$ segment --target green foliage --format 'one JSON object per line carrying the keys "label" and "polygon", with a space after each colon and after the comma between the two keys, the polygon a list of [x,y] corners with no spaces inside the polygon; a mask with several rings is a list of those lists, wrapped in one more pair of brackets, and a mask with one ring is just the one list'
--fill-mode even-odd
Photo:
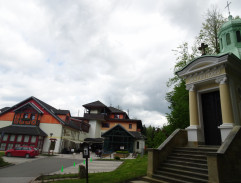
{"label": "green foliage", "polygon": [[208,48],[206,50],[207,54],[217,54],[220,52],[220,48],[218,40],[218,31],[221,27],[222,25],[225,21],[226,20],[219,11],[216,7],[212,7],[212,10],[208,9],[205,16],[205,20],[202,24],[202,28],[199,33],[199,34],[196,38],[196,44],[194,47],[197,49],[201,44],[202,43],[208,44]]}
{"label": "green foliage", "polygon": [[120,157],[116,156],[113,158],[116,160],[120,160]]}

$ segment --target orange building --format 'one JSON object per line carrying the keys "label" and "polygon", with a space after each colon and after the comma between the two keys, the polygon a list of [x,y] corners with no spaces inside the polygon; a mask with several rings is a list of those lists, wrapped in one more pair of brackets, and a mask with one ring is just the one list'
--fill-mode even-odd
{"label": "orange building", "polygon": [[142,120],[130,119],[126,112],[116,108],[112,107],[108,107],[100,101],[97,101],[83,105],[85,108],[84,118],[88,120],[91,127],[89,131],[90,138],[89,141],[93,140],[94,144],[99,138],[101,143],[101,136],[104,141],[102,145],[104,150],[104,151],[108,151],[127,150],[130,152],[140,152],[144,149],[145,143],[145,137],[141,134],[142,124]]}

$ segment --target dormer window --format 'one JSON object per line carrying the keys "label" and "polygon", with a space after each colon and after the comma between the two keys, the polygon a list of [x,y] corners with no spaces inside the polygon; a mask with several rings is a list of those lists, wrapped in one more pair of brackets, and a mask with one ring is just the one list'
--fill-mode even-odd
{"label": "dormer window", "polygon": [[230,45],[231,43],[230,33],[227,33],[226,36],[226,41],[227,45]]}
{"label": "dormer window", "polygon": [[237,42],[241,42],[241,38],[240,31],[236,31]]}
{"label": "dormer window", "polygon": [[115,114],[114,117],[115,119],[119,119],[120,117],[120,115]]}

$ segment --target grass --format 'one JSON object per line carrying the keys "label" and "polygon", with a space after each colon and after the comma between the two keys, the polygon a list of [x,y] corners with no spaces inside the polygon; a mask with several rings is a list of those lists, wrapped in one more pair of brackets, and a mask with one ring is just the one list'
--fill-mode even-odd
{"label": "grass", "polygon": [[[147,167],[147,155],[142,156],[144,157],[139,157],[135,159],[128,159],[124,160],[123,164],[118,168],[114,171],[110,172],[98,173],[90,173],[89,176],[89,183],[122,183],[135,178],[141,177],[146,175]],[[64,180],[54,181],[54,183],[85,183],[87,179],[74,179],[70,180]],[[63,178],[62,175],[58,175],[58,176],[53,178]],[[71,174],[70,175],[73,179],[75,174]],[[54,179],[50,177],[49,177],[49,179]]]}
{"label": "grass", "polygon": [[6,154],[4,152],[0,152],[0,167],[3,167],[9,165],[11,164],[7,162],[5,162],[2,157],[3,156]]}

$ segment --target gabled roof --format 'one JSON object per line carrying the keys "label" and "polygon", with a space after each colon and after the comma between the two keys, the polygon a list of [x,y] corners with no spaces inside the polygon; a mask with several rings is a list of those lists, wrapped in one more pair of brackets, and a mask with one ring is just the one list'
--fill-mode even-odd
{"label": "gabled roof", "polygon": [[63,110],[59,109],[57,110],[53,109],[51,110],[55,113],[53,114],[60,115],[65,115],[70,113],[70,111],[68,110]]}
{"label": "gabled roof", "polygon": [[99,101],[94,101],[96,102],[87,103],[89,104],[84,104],[83,107],[88,108],[100,108],[107,107],[107,106],[103,104],[103,103]]}
{"label": "gabled roof", "polygon": [[32,99],[33,100],[36,102],[44,109],[50,114],[57,120],[62,124],[65,125],[67,124],[60,118],[56,115],[55,115],[54,111],[57,111],[57,109],[42,101],[38,99],[33,96],[30,97],[9,108],[1,113],[0,114],[1,115],[12,110],[14,110],[21,106],[23,104]]}
{"label": "gabled roof", "polygon": [[38,113],[42,114],[45,113],[34,104],[30,102],[27,103],[22,106],[21,106],[14,110],[14,112],[15,112],[27,106],[30,106],[35,109]]}
{"label": "gabled roof", "polygon": [[122,131],[124,131],[134,138],[135,138],[135,136],[124,128],[122,125],[118,124],[117,125],[113,127],[101,135],[104,137],[105,135],[106,137],[109,132],[110,134],[110,131],[114,130],[116,128],[120,128],[124,130]]}

